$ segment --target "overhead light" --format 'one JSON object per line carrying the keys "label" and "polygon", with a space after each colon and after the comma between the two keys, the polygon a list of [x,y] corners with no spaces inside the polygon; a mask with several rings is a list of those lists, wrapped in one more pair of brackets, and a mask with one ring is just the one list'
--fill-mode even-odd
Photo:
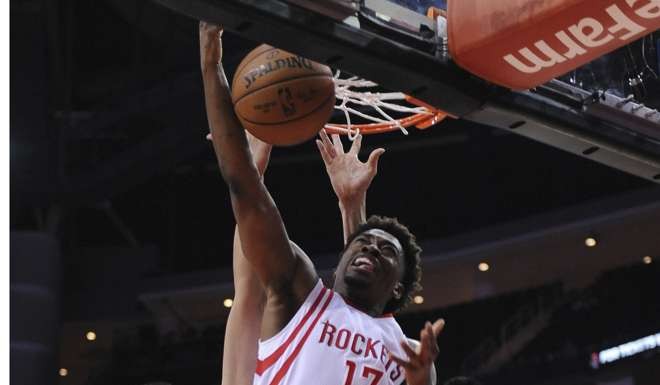
{"label": "overhead light", "polygon": [[652,261],[652,257],[650,256],[644,256],[643,259],[643,263],[646,264],[650,264]]}
{"label": "overhead light", "polygon": [[96,333],[93,331],[88,331],[86,334],[86,338],[88,341],[92,341],[96,340]]}
{"label": "overhead light", "polygon": [[68,370],[65,368],[60,368],[58,372],[61,377],[64,377],[68,375]]}
{"label": "overhead light", "polygon": [[416,295],[418,296],[414,296],[413,301],[416,304],[422,304],[424,301],[424,297],[420,295]]}
{"label": "overhead light", "polygon": [[490,268],[489,264],[485,262],[481,262],[480,264],[479,262],[478,268],[480,271],[485,272],[489,270]]}
{"label": "overhead light", "polygon": [[225,298],[223,302],[223,306],[227,308],[231,308],[233,304],[233,300],[230,298]]}
{"label": "overhead light", "polygon": [[596,239],[592,237],[589,237],[585,239],[585,245],[588,247],[594,247],[598,244],[597,243]]}

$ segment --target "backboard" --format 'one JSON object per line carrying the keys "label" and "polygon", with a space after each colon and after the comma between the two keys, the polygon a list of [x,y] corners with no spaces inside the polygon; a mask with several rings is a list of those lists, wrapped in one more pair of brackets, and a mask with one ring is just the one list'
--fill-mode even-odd
{"label": "backboard", "polygon": [[221,24],[227,29],[252,40],[267,43],[371,80],[390,90],[403,92],[443,110],[456,117],[500,128],[553,146],[660,184],[660,85],[658,81],[657,38],[652,34],[611,54],[611,58],[604,58],[530,90],[514,91],[486,81],[459,67],[448,54],[446,28],[442,18],[433,20],[424,13],[428,7],[445,8],[445,1],[332,0],[321,2],[306,0],[279,1],[275,0],[155,0],[174,11]]}

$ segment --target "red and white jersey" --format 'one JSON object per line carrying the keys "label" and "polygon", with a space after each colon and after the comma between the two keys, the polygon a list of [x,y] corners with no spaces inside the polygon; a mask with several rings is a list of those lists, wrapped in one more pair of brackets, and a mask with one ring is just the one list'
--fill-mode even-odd
{"label": "red and white jersey", "polygon": [[399,343],[407,340],[394,318],[390,315],[375,318],[347,304],[339,294],[328,288],[319,280],[290,322],[276,335],[264,341],[260,341],[254,385],[295,385],[306,384],[329,385],[399,385],[405,380],[404,369],[389,358],[389,351],[400,357],[407,357]]}

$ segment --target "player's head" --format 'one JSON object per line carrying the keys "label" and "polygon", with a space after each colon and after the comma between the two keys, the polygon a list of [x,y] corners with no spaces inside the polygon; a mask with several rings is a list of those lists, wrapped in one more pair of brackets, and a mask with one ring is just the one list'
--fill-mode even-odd
{"label": "player's head", "polygon": [[355,304],[370,307],[383,306],[383,313],[397,312],[409,303],[413,294],[421,288],[420,284],[421,276],[420,255],[421,249],[416,242],[415,236],[403,225],[393,218],[372,216],[348,238],[335,274],[335,290]]}

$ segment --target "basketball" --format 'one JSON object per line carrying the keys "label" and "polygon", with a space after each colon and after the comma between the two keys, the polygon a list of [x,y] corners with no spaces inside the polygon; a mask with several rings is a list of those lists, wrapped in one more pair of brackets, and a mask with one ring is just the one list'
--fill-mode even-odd
{"label": "basketball", "polygon": [[312,138],[321,130],[332,114],[335,102],[334,83],[331,70],[326,66],[268,45],[261,45],[249,53],[238,66],[232,82],[232,98],[236,114],[245,129],[261,140],[276,145],[284,146],[297,144]]}

